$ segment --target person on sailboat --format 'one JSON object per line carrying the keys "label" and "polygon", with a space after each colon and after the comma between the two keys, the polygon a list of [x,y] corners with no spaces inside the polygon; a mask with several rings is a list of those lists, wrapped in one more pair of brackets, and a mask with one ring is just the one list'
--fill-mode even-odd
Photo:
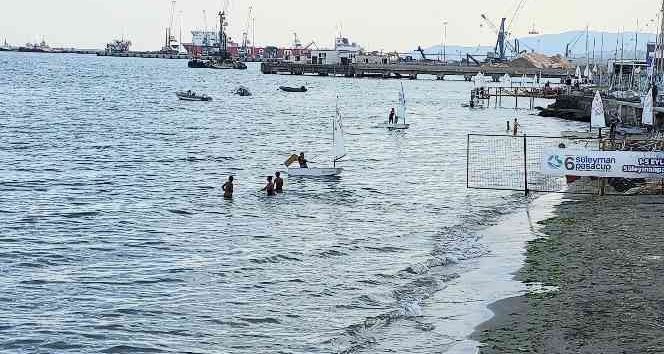
{"label": "person on sailboat", "polygon": [[395,110],[396,109],[392,108],[389,115],[388,123],[391,124],[394,122],[395,116]]}
{"label": "person on sailboat", "polygon": [[298,161],[300,168],[308,168],[308,160],[305,159],[305,157],[304,152],[301,152],[298,158]]}
{"label": "person on sailboat", "polygon": [[233,183],[234,178],[233,176],[229,176],[228,180],[222,187],[223,192],[224,190],[224,199],[232,199],[233,195],[234,188]]}
{"label": "person on sailboat", "polygon": [[275,189],[276,193],[283,193],[284,180],[280,177],[281,173],[277,171],[275,174],[275,181],[274,179]]}
{"label": "person on sailboat", "polygon": [[265,191],[267,192],[267,196],[272,196],[276,195],[275,191],[275,187],[273,182],[273,178],[272,176],[268,176],[267,178],[267,182],[266,186],[260,191]]}

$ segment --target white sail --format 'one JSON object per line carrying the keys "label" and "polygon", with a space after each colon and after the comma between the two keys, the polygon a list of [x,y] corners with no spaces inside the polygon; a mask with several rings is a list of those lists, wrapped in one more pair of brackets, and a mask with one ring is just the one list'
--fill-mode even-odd
{"label": "white sail", "polygon": [[650,89],[644,100],[642,116],[642,123],[645,125],[653,125],[654,123],[653,104],[653,94],[652,89]]}
{"label": "white sail", "polygon": [[606,124],[605,113],[601,96],[599,92],[596,92],[596,94],[592,104],[591,121],[591,128],[606,128]]}
{"label": "white sail", "polygon": [[577,66],[575,76],[576,74],[577,79],[579,79],[580,81],[581,77],[581,70],[579,66]]}
{"label": "white sail", "polygon": [[501,83],[507,86],[507,85],[511,86],[512,82],[510,75],[506,74],[500,79]]}
{"label": "white sail", "polygon": [[584,70],[583,76],[587,78],[590,77],[590,71],[589,66],[586,66]]}
{"label": "white sail", "polygon": [[341,114],[340,109],[337,102],[336,113],[335,118],[333,122],[333,154],[335,162],[341,159],[346,156],[343,123]]}
{"label": "white sail", "polygon": [[486,79],[486,77],[480,72],[475,76],[474,75],[473,80],[476,88],[480,88],[485,87],[487,86]]}
{"label": "white sail", "polygon": [[397,113],[397,117],[399,121],[402,124],[406,124],[406,115],[407,117],[406,108],[406,101],[405,94],[403,86],[403,84],[401,84],[401,90],[399,94],[399,104]]}

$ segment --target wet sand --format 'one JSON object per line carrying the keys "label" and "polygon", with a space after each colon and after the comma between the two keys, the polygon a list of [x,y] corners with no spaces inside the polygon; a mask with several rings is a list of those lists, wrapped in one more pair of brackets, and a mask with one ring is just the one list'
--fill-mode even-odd
{"label": "wet sand", "polygon": [[483,354],[510,353],[664,353],[664,200],[660,197],[637,197],[587,198],[583,197],[572,201],[566,201],[557,208],[556,217],[540,222],[545,237],[529,242],[526,263],[516,276],[519,281],[553,287],[553,291],[536,293],[531,292],[523,296],[503,300],[489,306],[495,314],[493,319],[478,327],[472,337],[483,343],[479,352]]}

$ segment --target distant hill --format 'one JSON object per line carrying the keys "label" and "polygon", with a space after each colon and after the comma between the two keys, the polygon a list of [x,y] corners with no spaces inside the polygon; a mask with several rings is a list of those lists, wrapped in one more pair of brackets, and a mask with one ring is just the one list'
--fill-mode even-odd
{"label": "distant hill", "polygon": [[[570,31],[558,34],[548,34],[523,37],[519,38],[521,50],[533,51],[548,55],[564,55],[566,45],[570,43],[571,58],[585,57],[586,45],[586,31]],[[588,36],[589,55],[592,56],[594,42],[595,57],[614,58],[617,46],[617,56],[621,57],[621,47],[623,43],[620,39],[621,35],[617,33],[589,31]],[[467,46],[448,46],[446,52],[451,59],[459,59],[459,52],[463,57],[467,53],[474,55],[484,55],[488,52],[493,50],[493,43],[492,45],[471,47]],[[656,34],[648,33],[638,33],[637,59],[645,59],[646,43],[656,41]],[[634,58],[635,32],[625,32],[622,36],[624,40],[624,58]],[[442,47],[438,45],[424,49],[427,54],[439,53]],[[602,54],[602,36],[604,43]]]}

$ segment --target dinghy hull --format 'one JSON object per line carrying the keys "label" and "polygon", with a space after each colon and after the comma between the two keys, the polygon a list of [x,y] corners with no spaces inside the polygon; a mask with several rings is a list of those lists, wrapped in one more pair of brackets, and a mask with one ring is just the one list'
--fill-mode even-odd
{"label": "dinghy hull", "polygon": [[343,170],[342,168],[288,168],[288,175],[291,177],[328,177],[337,176],[341,174]]}

